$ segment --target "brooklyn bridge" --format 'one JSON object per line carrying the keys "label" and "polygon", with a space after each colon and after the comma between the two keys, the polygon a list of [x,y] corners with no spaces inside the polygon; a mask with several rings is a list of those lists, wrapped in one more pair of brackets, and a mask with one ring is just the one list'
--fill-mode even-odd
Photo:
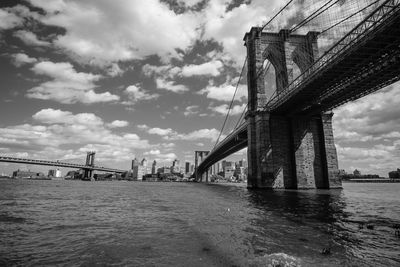
{"label": "brooklyn bridge", "polygon": [[[338,159],[333,137],[332,118],[334,108],[372,93],[399,80],[400,76],[400,1],[389,0],[387,1],[358,1],[366,3],[357,10],[342,12],[343,18],[330,23],[326,29],[299,34],[298,30],[325,12],[337,2],[329,1],[291,29],[283,29],[278,32],[265,31],[269,22],[262,27],[253,27],[244,35],[244,44],[247,49],[247,56],[242,71],[242,78],[247,70],[248,105],[233,129],[217,142],[211,151],[195,151],[196,177],[199,181],[208,181],[212,165],[235,152],[247,147],[248,163],[248,188],[288,188],[295,189],[318,188],[341,188],[341,181],[338,176]],[[338,30],[333,30],[360,13],[364,15],[346,33],[336,40]],[[275,86],[268,84],[266,75],[271,66],[274,70]],[[319,46],[319,39],[334,41],[324,52]],[[220,136],[223,137],[224,123]],[[293,1],[289,1],[282,11]]]}

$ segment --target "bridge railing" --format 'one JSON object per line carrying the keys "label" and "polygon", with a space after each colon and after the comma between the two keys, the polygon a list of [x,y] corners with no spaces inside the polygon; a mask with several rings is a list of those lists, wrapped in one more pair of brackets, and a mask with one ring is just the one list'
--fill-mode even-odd
{"label": "bridge railing", "polygon": [[302,73],[284,89],[271,98],[269,102],[265,105],[264,110],[271,111],[276,108],[287,100],[289,96],[299,88],[301,84],[305,84],[311,80],[317,75],[319,71],[339,57],[348,52],[348,51],[354,43],[362,38],[367,34],[372,31],[378,26],[380,22],[384,20],[394,12],[400,9],[400,0],[387,0],[367,16],[357,25],[313,63],[307,70]]}

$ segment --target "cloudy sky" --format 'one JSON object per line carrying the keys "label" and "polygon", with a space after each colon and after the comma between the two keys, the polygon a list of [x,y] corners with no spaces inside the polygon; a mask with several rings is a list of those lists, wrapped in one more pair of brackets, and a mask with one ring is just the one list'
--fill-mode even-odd
{"label": "cloudy sky", "polygon": [[[0,95],[0,155],[80,162],[84,161],[86,151],[95,150],[97,165],[127,169],[133,158],[145,158],[169,165],[176,157],[182,161],[193,161],[194,150],[209,150],[214,145],[236,85],[245,56],[243,36],[253,26],[261,26],[287,2],[280,0],[267,1],[187,0],[160,1],[154,0],[39,0],[9,1],[0,2],[0,66],[1,74]],[[388,171],[399,167],[400,129],[400,93],[398,83],[376,93],[335,110],[334,128],[340,168],[350,171],[357,167],[364,173],[376,173],[386,176]],[[276,29],[288,27],[294,18],[302,18],[302,0],[274,22]],[[238,118],[247,101],[247,88],[240,85],[234,105],[233,121]],[[41,169],[38,167],[0,163],[0,171],[9,172],[18,168]],[[246,150],[234,155],[233,159],[246,158]]]}

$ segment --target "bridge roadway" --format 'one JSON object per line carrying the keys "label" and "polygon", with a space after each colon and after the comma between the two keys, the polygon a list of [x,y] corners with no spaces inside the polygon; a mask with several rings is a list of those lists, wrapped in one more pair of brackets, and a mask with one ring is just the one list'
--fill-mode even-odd
{"label": "bridge roadway", "polygon": [[[278,95],[271,100],[264,109],[270,113],[287,115],[304,114],[311,115],[325,111],[362,97],[393,83],[400,79],[400,0],[388,0],[365,19],[323,55],[306,71],[302,74]],[[220,142],[198,166],[198,172],[203,173],[214,164],[229,155],[247,147],[247,123],[244,123]]]}
{"label": "bridge roadway", "polygon": [[362,22],[340,40],[322,56],[307,70],[274,98],[270,102],[266,107],[269,112],[283,115],[300,114],[304,113],[308,115],[330,110],[343,104],[360,98],[395,82],[400,79],[400,0],[390,0],[372,13]]}
{"label": "bridge roadway", "polygon": [[67,162],[54,161],[40,160],[30,159],[18,158],[12,157],[0,156],[0,162],[20,163],[24,164],[41,165],[52,166],[61,167],[72,168],[90,170],[105,171],[103,172],[121,173],[126,172],[126,170],[122,170],[97,166],[90,166],[82,164],[66,163]]}

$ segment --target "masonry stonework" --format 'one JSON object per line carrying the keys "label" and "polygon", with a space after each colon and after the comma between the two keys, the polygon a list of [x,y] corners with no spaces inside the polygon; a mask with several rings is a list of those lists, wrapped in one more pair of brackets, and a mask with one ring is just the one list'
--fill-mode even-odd
{"label": "masonry stonework", "polygon": [[297,66],[303,73],[311,65],[318,56],[317,32],[310,32],[306,35],[290,35],[289,30],[282,30],[278,33],[269,33],[261,32],[259,28],[253,27],[250,32],[246,34],[244,38],[248,56],[248,110],[246,117],[248,124],[248,188],[295,188],[299,189],[318,188],[341,188],[341,182],[338,176],[337,156],[333,138],[332,125],[332,113],[324,113],[308,115],[290,114],[275,114],[265,111],[267,89],[265,85],[263,71],[264,61],[268,60],[275,67],[276,81],[276,87],[278,94],[294,79],[294,70]]}

